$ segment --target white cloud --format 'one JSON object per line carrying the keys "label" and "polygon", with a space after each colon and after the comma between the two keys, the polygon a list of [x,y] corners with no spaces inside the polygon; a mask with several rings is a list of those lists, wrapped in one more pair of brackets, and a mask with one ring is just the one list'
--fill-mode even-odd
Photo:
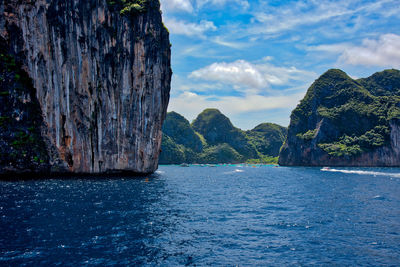
{"label": "white cloud", "polygon": [[188,0],[161,0],[161,9],[164,11],[172,11],[170,12],[179,11],[185,11],[191,13],[193,12],[193,8],[192,3]]}
{"label": "white cloud", "polygon": [[[242,117],[246,114],[254,112],[267,114],[269,111],[278,109],[288,113],[295,107],[303,96],[307,88],[316,77],[316,73],[299,70],[294,67],[285,68],[272,65],[270,62],[273,58],[267,56],[254,63],[243,60],[238,60],[230,63],[224,62],[217,62],[198,70],[194,71],[186,78],[179,76],[174,77],[173,82],[173,89],[168,108],[169,111],[175,111],[182,114],[190,120],[194,119],[201,111],[207,108],[217,108],[226,115],[231,118],[238,118]],[[254,127],[254,121],[250,117],[247,122],[242,120],[238,126],[247,128]],[[274,85],[286,86],[285,90],[278,90],[272,89],[262,90]],[[279,118],[275,121],[283,124],[287,123],[286,119]],[[265,117],[265,121],[270,121],[274,119]],[[232,95],[231,91],[239,92]]]}
{"label": "white cloud", "polygon": [[174,34],[190,36],[191,37],[196,36],[200,38],[205,38],[205,32],[218,30],[217,29],[217,28],[212,21],[208,21],[204,20],[200,21],[201,22],[197,24],[179,20],[172,18],[173,19],[164,18],[164,22],[170,31],[170,32]]}
{"label": "white cloud", "polygon": [[189,77],[192,78],[207,80],[212,81],[218,81],[230,84],[237,85],[248,86],[254,88],[261,88],[267,85],[265,78],[258,70],[254,65],[246,61],[242,60],[238,60],[231,63],[220,62],[222,63],[214,63],[206,67],[192,72]]}
{"label": "white cloud", "polygon": [[344,44],[322,45],[308,48],[309,50],[320,51],[336,54],[340,54],[339,61],[340,62],[353,65],[378,66],[400,68],[400,35],[392,34],[385,34],[376,39],[364,39],[359,47],[348,43]]}
{"label": "white cloud", "polygon": [[[259,112],[277,109],[287,109],[292,110],[299,102],[304,95],[305,89],[304,91],[289,95],[273,96],[265,96],[254,94],[243,97],[229,96],[209,96],[199,95],[190,91],[184,92],[177,96],[171,98],[168,108],[169,111],[175,111],[182,114],[190,120],[192,120],[202,111],[207,108],[218,108],[222,112],[229,117],[240,114],[243,114],[249,112]],[[213,101],[209,99],[213,97]]]}
{"label": "white cloud", "polygon": [[242,60],[238,60],[230,63],[222,62],[218,62],[192,72],[188,77],[191,78],[217,82],[220,82],[242,88],[246,91],[253,89],[259,90],[268,88],[272,85],[289,85],[290,82],[295,81],[307,81],[316,76],[315,73],[301,70],[294,67],[284,68],[275,66],[269,63],[265,62],[257,64]]}
{"label": "white cloud", "polygon": [[305,25],[310,25],[322,22],[322,21],[349,14],[355,11],[347,10],[346,5],[341,5],[337,3],[321,2],[314,2],[306,3],[301,1],[289,6],[276,8],[268,7],[268,12],[258,12],[254,14],[253,22],[256,25],[250,29],[250,32],[254,34],[277,34]]}
{"label": "white cloud", "polygon": [[353,65],[360,65],[383,66],[387,66],[396,68],[400,68],[400,36],[393,34],[386,34],[381,36],[378,40],[374,40],[368,39],[363,40],[362,45],[358,47],[356,46],[345,49],[341,55],[340,60]]}
{"label": "white cloud", "polygon": [[215,83],[201,82],[189,80],[184,78],[177,74],[174,74],[172,78],[171,88],[172,88],[171,92],[171,96],[176,96],[181,94],[184,92],[189,92],[193,90],[197,92],[201,92],[206,93],[212,91],[224,91],[223,85],[220,83]]}
{"label": "white cloud", "polygon": [[383,0],[372,2],[368,2],[356,0],[322,1],[298,1],[289,5],[274,7],[268,5],[268,1],[259,11],[253,13],[252,25],[243,34],[250,33],[250,35],[267,35],[265,37],[280,35],[288,31],[294,30],[309,25],[316,25],[316,29],[326,29],[320,31],[321,34],[328,35],[332,33],[329,29],[336,27],[348,32],[352,30],[356,30],[360,27],[365,26],[366,18],[370,21],[375,21],[370,15],[384,17],[398,17],[400,9],[398,4],[398,0]]}
{"label": "white cloud", "polygon": [[227,4],[234,4],[238,5],[242,8],[246,9],[250,6],[248,1],[246,0],[197,0],[197,4],[199,8],[204,7],[202,6],[212,5],[216,6],[221,7]]}
{"label": "white cloud", "polygon": [[241,49],[249,45],[244,43],[235,42],[224,40],[221,36],[217,36],[213,41],[217,44],[227,47],[237,49]]}

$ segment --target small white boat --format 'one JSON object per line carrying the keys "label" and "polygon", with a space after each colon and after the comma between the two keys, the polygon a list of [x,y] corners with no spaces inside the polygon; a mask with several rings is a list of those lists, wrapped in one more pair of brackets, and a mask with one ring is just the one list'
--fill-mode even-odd
{"label": "small white boat", "polygon": [[323,171],[329,171],[330,169],[330,167],[324,167],[320,170]]}

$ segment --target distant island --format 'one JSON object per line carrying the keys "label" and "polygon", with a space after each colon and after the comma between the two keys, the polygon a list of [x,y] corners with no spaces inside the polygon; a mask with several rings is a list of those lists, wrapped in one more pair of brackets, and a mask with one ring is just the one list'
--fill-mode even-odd
{"label": "distant island", "polygon": [[376,73],[369,77],[355,80],[339,69],[331,69],[325,73],[313,83],[300,103],[292,112],[287,139],[280,152],[279,165],[296,166],[400,166],[400,70],[391,69]]}
{"label": "distant island", "polygon": [[169,112],[166,117],[163,127],[163,136],[159,164],[166,164],[197,163],[241,163],[245,162],[252,163],[277,163],[279,151],[286,138],[287,132],[287,128],[271,123],[263,123],[248,131],[244,131],[238,128],[234,127],[230,120],[217,109],[206,109],[198,115],[196,119],[190,124],[188,120],[181,115],[175,112]]}
{"label": "distant island", "polygon": [[330,69],[313,83],[300,103],[292,112],[290,124],[288,129],[277,124],[263,123],[248,131],[244,131],[233,126],[230,120],[217,109],[207,109],[200,113],[192,123],[176,112],[169,112],[163,126],[163,137],[159,164],[204,163],[278,163],[284,166],[400,166],[400,71],[393,69],[376,73],[369,77],[355,80],[339,69]]}

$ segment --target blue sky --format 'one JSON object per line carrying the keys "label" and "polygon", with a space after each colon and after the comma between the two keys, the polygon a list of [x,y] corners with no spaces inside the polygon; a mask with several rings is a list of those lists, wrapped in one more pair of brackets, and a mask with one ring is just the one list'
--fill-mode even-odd
{"label": "blue sky", "polygon": [[365,1],[353,0],[326,1],[322,0],[300,1],[202,0],[161,0],[164,23],[170,31],[170,38],[172,45],[172,65],[173,73],[169,111],[177,111],[191,121],[205,108],[217,108],[229,117],[235,126],[244,129],[250,129],[263,122],[273,122],[287,127],[291,111],[303,97],[307,89],[315,79],[330,68],[340,68],[353,78],[367,77],[375,72],[390,68],[400,69],[400,0]]}

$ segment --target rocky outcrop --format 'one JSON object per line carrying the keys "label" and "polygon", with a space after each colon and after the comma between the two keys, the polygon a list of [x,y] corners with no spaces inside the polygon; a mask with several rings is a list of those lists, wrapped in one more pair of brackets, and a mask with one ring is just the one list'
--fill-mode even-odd
{"label": "rocky outcrop", "polygon": [[[33,101],[37,101],[42,122],[41,131],[42,138],[47,145],[48,163],[56,171],[64,171],[76,173],[95,173],[129,171],[137,173],[151,173],[157,169],[162,134],[161,129],[169,99],[171,73],[169,33],[162,23],[158,0],[140,1],[140,5],[133,1],[77,0],[66,1],[58,0],[39,0],[35,1],[1,0],[0,5],[0,34],[2,39],[7,44],[6,53],[15,60],[30,77],[35,93]],[[23,167],[3,159],[0,168],[0,172],[9,169],[16,171],[24,171]]]}
{"label": "rocky outcrop", "polygon": [[279,165],[298,166],[400,166],[400,72],[396,70],[387,70],[375,74],[365,79],[353,80],[343,72],[339,70],[329,70],[313,83],[307,92],[304,98],[292,113],[286,141],[280,152]]}
{"label": "rocky outcrop", "polygon": [[255,146],[258,151],[264,155],[268,155],[273,157],[277,157],[279,155],[280,149],[285,141],[287,134],[287,128],[273,123],[263,123],[258,125],[253,129],[245,132],[249,138],[251,142]]}
{"label": "rocky outcrop", "polygon": [[245,133],[241,130],[233,126],[229,118],[222,114],[219,110],[215,109],[206,109],[201,112],[193,122],[192,125],[193,129],[202,135],[205,139],[209,145],[214,145],[221,144],[225,143],[229,145],[245,158],[248,159],[257,157],[257,152],[254,146],[249,143]]}
{"label": "rocky outcrop", "polygon": [[248,131],[242,131],[241,129],[234,127],[230,120],[217,109],[207,109],[200,113],[191,125],[187,119],[175,112],[169,112],[163,126],[163,130],[162,151],[160,155],[160,164],[202,163],[241,163],[245,162],[254,163],[276,163],[279,150],[283,143],[286,137],[287,129],[278,125],[270,123],[263,123]]}
{"label": "rocky outcrop", "polygon": [[163,125],[163,133],[173,139],[175,143],[179,144],[196,152],[201,152],[203,149],[203,144],[201,140],[200,135],[194,131],[190,124],[188,120],[181,115],[173,111],[168,113]]}

